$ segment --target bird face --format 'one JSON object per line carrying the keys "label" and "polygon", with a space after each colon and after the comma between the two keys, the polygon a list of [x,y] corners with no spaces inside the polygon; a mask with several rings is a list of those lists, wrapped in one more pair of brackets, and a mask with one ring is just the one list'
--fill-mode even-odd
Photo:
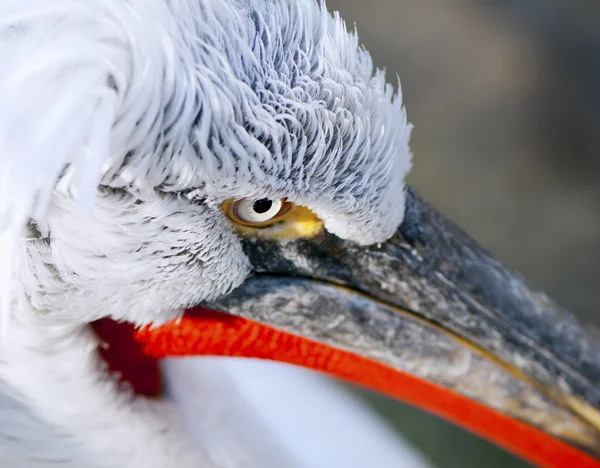
{"label": "bird face", "polygon": [[[132,397],[105,368],[97,349],[103,346],[89,324],[106,316],[138,325],[159,324],[180,316],[185,308],[229,294],[255,270],[242,244],[253,237],[288,242],[327,231],[362,244],[385,240],[403,219],[403,179],[410,165],[408,146],[409,129],[400,102],[379,72],[374,75],[368,54],[358,48],[356,36],[347,34],[341,21],[320,10],[313,2],[130,1],[92,0],[84,5],[70,0],[21,2],[9,0],[0,4],[0,144],[2,152],[0,195],[0,239],[3,261],[0,265],[0,295],[6,342],[0,364],[0,407],[15,415],[0,422],[0,432],[12,435],[0,445],[0,460],[6,460],[4,452],[17,453],[17,465],[34,466],[40,461],[67,460],[79,467],[102,461],[107,466],[195,466],[205,458],[160,403]],[[242,201],[266,199],[294,205],[276,224],[258,227],[238,222],[241,210],[227,211]],[[33,456],[29,448],[40,426],[45,429]],[[78,449],[62,453],[64,438]]]}
{"label": "bird face", "polygon": [[[412,163],[408,143],[410,128],[401,101],[337,16],[332,17],[311,1],[260,2],[183,1],[93,1],[84,9],[66,0],[50,11],[12,1],[0,7],[0,18],[18,32],[4,31],[3,77],[0,140],[15,158],[2,164],[2,200],[19,190],[23,195],[17,203],[2,205],[7,261],[0,278],[13,278],[11,327],[40,330],[49,325],[67,331],[49,336],[43,346],[54,348],[74,333],[94,344],[88,324],[106,316],[141,326],[164,323],[197,305],[238,315],[355,355],[461,395],[538,431],[597,454],[600,422],[600,346],[592,333],[498,262],[437,213],[403,183]],[[509,436],[507,446],[544,463],[556,452],[544,452],[536,459]],[[99,383],[105,370],[89,369]],[[23,103],[15,101],[29,89],[35,89]],[[30,139],[23,128],[40,128]],[[86,48],[96,51],[91,66]]]}
{"label": "bird face", "polygon": [[[115,63],[97,86],[118,104],[108,159],[99,162],[101,173],[98,188],[81,187],[81,180],[98,179],[98,174],[89,175],[90,165],[54,157],[62,172],[58,185],[48,180],[47,188],[52,194],[46,213],[30,224],[26,258],[34,258],[21,273],[26,292],[35,307],[88,318],[127,308],[127,314],[151,320],[163,311],[184,308],[229,292],[247,277],[252,268],[242,251],[241,238],[279,233],[281,241],[315,235],[322,225],[328,232],[364,245],[387,240],[401,222],[404,210],[404,178],[410,167],[408,140],[410,129],[400,101],[379,71],[375,73],[368,53],[358,48],[356,35],[348,34],[340,18],[332,18],[311,2],[260,2],[245,6],[206,2],[160,2],[138,14],[157,27],[152,39],[145,30],[131,31],[135,38],[121,38],[123,47],[148,49],[157,46],[152,56],[127,51],[134,62],[120,71]],[[296,207],[274,226],[249,226],[222,207],[242,200],[285,200]],[[81,223],[81,196],[89,197],[91,216]],[[133,14],[116,5],[108,20]],[[33,209],[47,196],[35,187]],[[89,20],[84,15],[72,24],[73,31]],[[7,217],[18,218],[15,208],[7,207]],[[66,157],[77,158],[77,151]]]}

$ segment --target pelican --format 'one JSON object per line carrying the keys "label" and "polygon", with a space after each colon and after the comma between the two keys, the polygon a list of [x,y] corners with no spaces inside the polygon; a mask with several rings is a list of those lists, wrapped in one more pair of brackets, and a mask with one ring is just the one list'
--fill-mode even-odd
{"label": "pelican", "polygon": [[[227,428],[197,418],[209,417],[194,391],[219,379],[204,368],[206,378],[185,363],[169,357],[212,355],[267,359],[307,367],[400,399],[455,422],[541,467],[600,467],[600,340],[598,335],[500,263],[436,211],[404,182],[411,167],[410,131],[402,99],[341,20],[315,0],[1,0],[0,7],[0,285],[2,341],[0,360],[0,462],[5,467],[193,467],[294,466],[249,411],[231,395],[232,411],[222,419],[242,434],[236,442],[260,445],[245,458],[225,461],[211,454],[211,441],[228,442]],[[228,452],[243,452],[235,443]]]}

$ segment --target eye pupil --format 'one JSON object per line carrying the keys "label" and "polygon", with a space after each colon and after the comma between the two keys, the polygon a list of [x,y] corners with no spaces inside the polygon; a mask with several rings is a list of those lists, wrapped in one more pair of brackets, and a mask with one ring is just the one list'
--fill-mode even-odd
{"label": "eye pupil", "polygon": [[256,213],[261,214],[265,213],[269,211],[273,205],[273,202],[269,199],[266,198],[255,201],[253,205],[253,209]]}

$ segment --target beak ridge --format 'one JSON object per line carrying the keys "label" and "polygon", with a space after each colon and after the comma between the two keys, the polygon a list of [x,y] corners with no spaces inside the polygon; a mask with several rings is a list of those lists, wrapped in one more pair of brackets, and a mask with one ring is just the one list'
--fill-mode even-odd
{"label": "beak ridge", "polygon": [[600,341],[595,334],[488,254],[466,235],[434,210],[413,191],[408,188],[405,220],[393,237],[381,245],[360,246],[324,232],[313,239],[300,239],[284,243],[255,239],[245,240],[245,250],[257,273],[231,294],[207,306],[241,316],[366,357],[429,381],[491,407],[600,456]]}

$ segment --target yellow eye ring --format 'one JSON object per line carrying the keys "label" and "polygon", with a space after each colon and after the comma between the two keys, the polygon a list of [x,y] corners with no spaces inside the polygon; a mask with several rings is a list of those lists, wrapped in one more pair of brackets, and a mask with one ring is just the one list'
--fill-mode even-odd
{"label": "yellow eye ring", "polygon": [[225,211],[229,219],[235,223],[245,226],[257,228],[267,227],[285,218],[290,212],[294,205],[284,198],[280,199],[271,199],[267,198],[255,199],[250,199],[247,198],[243,199],[233,200],[228,203]]}

